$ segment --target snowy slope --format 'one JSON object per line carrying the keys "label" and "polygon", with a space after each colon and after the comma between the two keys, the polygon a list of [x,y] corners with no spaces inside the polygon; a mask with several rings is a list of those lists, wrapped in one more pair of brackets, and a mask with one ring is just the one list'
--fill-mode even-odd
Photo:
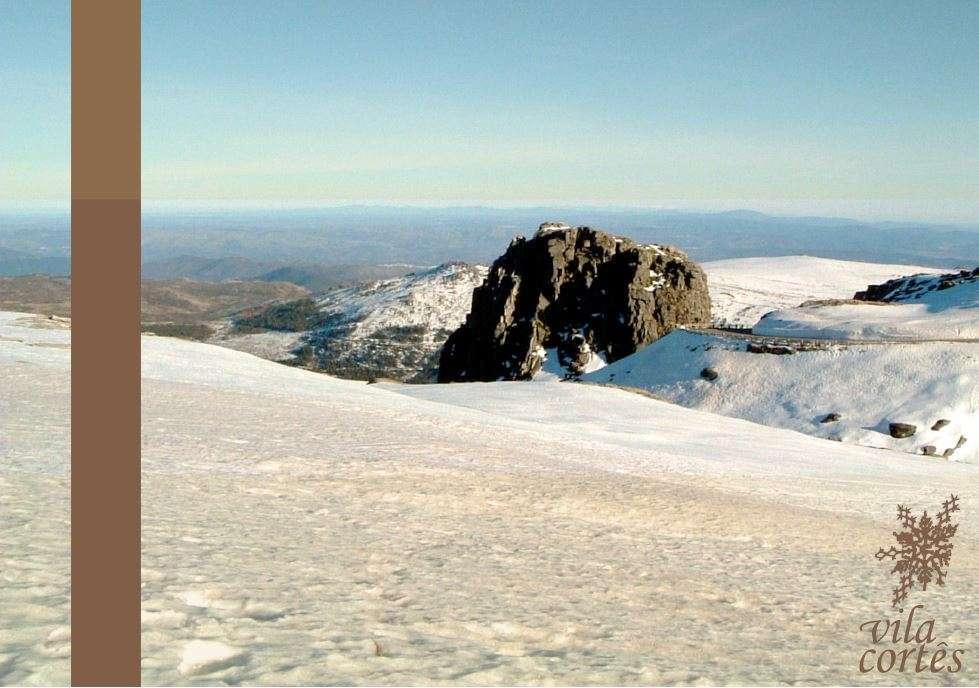
{"label": "snowy slope", "polygon": [[473,290],[481,284],[488,268],[460,263],[449,263],[402,277],[326,292],[315,299],[320,314],[315,328],[305,332],[267,332],[243,334],[224,331],[213,342],[275,360],[291,359],[304,348],[314,353],[321,369],[345,377],[366,378],[378,375],[402,379],[424,376],[428,368],[435,364],[437,355],[449,334],[463,322],[470,307]]}
{"label": "snowy slope", "polygon": [[70,335],[67,322],[33,315],[0,312],[0,685],[67,685],[69,680],[70,634],[69,625],[69,489],[68,484]]}
{"label": "snowy slope", "polygon": [[855,302],[823,305],[815,304],[772,312],[761,319],[752,330],[757,333],[767,335],[856,340],[952,340],[969,339],[979,341],[979,279],[974,278],[944,289],[937,289],[938,278],[921,276],[913,282],[933,285],[931,290],[926,288],[892,302]]}
{"label": "snowy slope", "polygon": [[806,256],[786,256],[731,259],[708,262],[701,264],[708,276],[714,326],[725,327],[750,328],[768,311],[795,307],[806,301],[822,299],[847,299],[868,286],[901,276],[917,273],[938,273],[942,270],[917,266],[892,265],[836,260]]}
{"label": "snowy slope", "polygon": [[[670,405],[620,390],[559,382],[434,385],[366,385],[278,365],[230,350],[164,338],[145,338],[143,363],[144,515],[143,671],[145,684],[476,684],[849,683],[861,679],[848,657],[859,649],[858,624],[887,611],[892,580],[870,553],[890,538],[896,501],[933,509],[954,490],[966,505],[979,503],[977,467],[859,448]],[[961,640],[979,632],[979,551],[973,545],[979,511],[965,508],[949,586],[925,597],[944,633]],[[950,681],[976,682],[978,667],[970,663]]]}
{"label": "snowy slope", "polygon": [[[824,349],[781,355],[746,352],[747,340],[678,330],[635,354],[587,376],[586,380],[640,388],[681,405],[849,443],[920,453],[925,446],[932,446],[939,456],[950,450],[952,460],[979,462],[979,343],[935,343],[835,346]],[[889,422],[911,423],[919,428],[913,437],[898,440],[889,435]],[[701,370],[712,367],[719,375],[713,382],[701,378]],[[827,423],[820,422],[830,413],[840,414],[840,420]],[[950,422],[937,431],[930,430],[940,418]],[[967,439],[957,449],[960,436]]]}

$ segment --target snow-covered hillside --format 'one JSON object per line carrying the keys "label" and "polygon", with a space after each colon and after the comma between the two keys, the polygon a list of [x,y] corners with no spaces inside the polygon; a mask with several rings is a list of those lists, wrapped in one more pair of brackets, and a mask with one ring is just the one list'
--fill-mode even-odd
{"label": "snow-covered hillside", "polygon": [[226,329],[213,342],[275,360],[289,359],[299,354],[317,362],[320,369],[345,377],[363,378],[382,376],[404,379],[424,377],[437,361],[437,355],[449,334],[463,322],[469,309],[473,290],[485,279],[487,268],[459,263],[449,263],[403,277],[327,292],[315,298],[315,306],[318,311],[314,326],[307,331],[242,333]]}
{"label": "snow-covered hillside", "polygon": [[[979,343],[933,343],[834,345],[782,355],[747,352],[749,340],[678,330],[640,351],[585,377],[587,381],[611,383],[643,389],[667,400],[690,407],[840,441],[917,453],[925,451],[957,461],[979,462]],[[889,435],[890,422],[909,423],[917,426],[914,436],[897,440]],[[704,379],[703,370],[711,369],[718,375],[715,380]],[[824,422],[828,414],[839,414],[838,420]]]}
{"label": "snow-covered hillside", "polygon": [[943,287],[941,277],[922,275],[900,282],[911,287],[902,294],[896,286],[894,297],[886,301],[856,301],[844,303],[812,304],[768,313],[754,326],[753,332],[766,335],[852,340],[979,340],[979,278],[966,279]]}
{"label": "snow-covered hillside", "polygon": [[[487,268],[456,263],[440,266],[408,276],[329,292],[315,299],[323,319],[312,330],[243,332],[226,323],[211,342],[273,360],[295,360],[298,354],[327,372],[360,379],[382,376],[404,379],[426,379],[447,336],[466,319],[474,290],[484,280]],[[702,264],[708,275],[714,325],[721,327],[750,328],[766,313],[816,299],[848,298],[868,285],[911,273],[936,273],[941,271],[917,266],[883,265],[800,256],[722,260]]]}
{"label": "snow-covered hillside", "polygon": [[[143,683],[400,684],[565,684],[855,682],[862,679],[850,658],[862,652],[859,624],[887,613],[893,580],[871,553],[890,540],[897,501],[932,510],[953,491],[966,504],[979,503],[979,475],[973,466],[865,449],[687,409],[611,388],[553,382],[432,385],[365,385],[274,364],[233,351],[160,337],[144,339],[144,582]],[[979,511],[965,508],[948,586],[921,595],[945,635],[960,642],[979,631],[979,549],[972,545]],[[968,663],[951,681],[976,682],[978,667]],[[919,682],[920,677],[900,675],[887,680]]]}
{"label": "snow-covered hillside", "polygon": [[868,286],[905,275],[920,273],[941,273],[938,269],[916,266],[892,265],[836,260],[806,256],[785,256],[779,257],[741,258],[707,262],[701,264],[708,276],[713,320],[717,327],[751,328],[762,316],[770,311],[795,307],[806,301],[825,299],[848,299]]}
{"label": "snow-covered hillside", "polygon": [[69,390],[70,334],[67,321],[34,315],[0,312],[0,685],[67,685],[69,681],[70,635],[69,622]]}
{"label": "snow-covered hillside", "polygon": [[[964,505],[946,587],[911,592],[939,622],[941,639],[960,644],[979,633],[979,504],[978,467],[860,448],[671,405],[621,390],[556,382],[431,385],[367,385],[279,365],[230,349],[159,337],[143,337],[143,683],[148,684],[523,684],[866,683],[855,667],[865,642],[859,624],[888,614],[893,578],[871,553],[891,541],[896,503],[933,510],[954,491]],[[0,349],[5,439],[2,469],[4,586],[0,586],[0,651],[5,683],[63,683],[67,678],[67,565],[64,478],[57,490],[39,479],[66,464],[68,332],[44,332],[45,346],[29,344],[34,326],[23,322],[3,326]],[[941,679],[968,685],[979,681],[979,667],[967,660],[961,672]],[[885,682],[921,683],[920,674],[891,674]]]}

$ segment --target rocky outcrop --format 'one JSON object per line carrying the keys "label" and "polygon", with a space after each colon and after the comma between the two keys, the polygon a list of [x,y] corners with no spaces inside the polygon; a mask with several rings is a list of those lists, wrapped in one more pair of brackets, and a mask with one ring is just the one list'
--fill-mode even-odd
{"label": "rocky outcrop", "polygon": [[854,295],[854,300],[868,302],[901,302],[914,300],[931,291],[941,291],[979,280],[979,267],[970,270],[966,269],[955,272],[938,275],[922,274],[897,278],[878,285],[870,285],[866,290],[858,292]]}
{"label": "rocky outcrop", "polygon": [[484,283],[475,290],[467,321],[449,337],[441,353],[438,378],[440,382],[530,379],[539,370],[546,356],[555,355],[570,374],[590,369],[600,359],[611,362],[630,355],[680,325],[708,326],[711,317],[706,277],[702,269],[676,248],[642,244],[590,228],[548,222],[530,239],[515,237],[505,253],[494,262]]}

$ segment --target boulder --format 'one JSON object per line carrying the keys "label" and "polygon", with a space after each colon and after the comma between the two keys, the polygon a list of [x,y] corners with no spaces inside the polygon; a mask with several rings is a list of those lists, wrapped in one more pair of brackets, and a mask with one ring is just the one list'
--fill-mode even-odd
{"label": "boulder", "polygon": [[915,425],[906,423],[894,422],[889,423],[889,433],[892,437],[901,439],[913,436],[917,429]]}
{"label": "boulder", "polygon": [[545,222],[531,239],[515,238],[503,255],[494,262],[484,283],[475,290],[466,322],[449,337],[440,356],[438,378],[440,382],[531,379],[540,369],[549,349],[570,374],[595,364],[598,357],[610,362],[626,357],[681,325],[710,326],[710,306],[706,277],[702,269],[679,250],[671,247],[641,244],[588,227],[572,227],[564,223]]}
{"label": "boulder", "polygon": [[825,424],[826,423],[838,422],[841,418],[841,414],[833,412],[826,415],[822,418],[820,422]]}
{"label": "boulder", "polygon": [[766,342],[756,342],[752,341],[747,344],[746,350],[750,353],[756,353],[780,355],[790,355],[796,353],[796,349],[791,346],[778,344],[774,344]]}
{"label": "boulder", "polygon": [[934,431],[938,431],[947,426],[951,422],[947,419],[940,419],[935,422],[931,428]]}
{"label": "boulder", "polygon": [[700,371],[700,377],[706,380],[711,381],[718,379],[719,375],[717,371],[714,368],[706,367]]}

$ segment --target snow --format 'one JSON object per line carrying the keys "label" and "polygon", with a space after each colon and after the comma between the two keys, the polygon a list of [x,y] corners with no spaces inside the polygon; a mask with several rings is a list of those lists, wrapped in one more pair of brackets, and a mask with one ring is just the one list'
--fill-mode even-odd
{"label": "snow", "polygon": [[544,349],[539,347],[537,351],[537,356],[543,358],[541,368],[535,376],[534,379],[538,381],[551,380],[563,380],[568,375],[568,371],[565,367],[561,365],[557,348]]}
{"label": "snow", "polygon": [[326,293],[316,300],[323,313],[340,315],[344,321],[356,322],[354,337],[367,337],[381,329],[396,326],[414,326],[423,325],[432,331],[454,330],[464,321],[471,303],[472,291],[483,282],[488,272],[488,267],[450,263],[402,278],[398,278]]}
{"label": "snow", "polygon": [[180,674],[193,676],[203,674],[211,674],[244,663],[247,659],[247,653],[216,641],[194,640],[184,646],[178,670]]}
{"label": "snow", "polygon": [[[778,355],[746,352],[746,340],[677,330],[627,358],[621,359],[584,379],[594,382],[607,382],[638,388],[683,406],[860,445],[920,453],[923,446],[934,446],[938,455],[957,445],[960,437],[966,437],[966,443],[953,451],[952,460],[979,462],[979,343],[933,343],[830,345],[825,349]],[[913,423],[919,429],[912,438],[894,439],[888,433],[889,422]],[[718,380],[708,382],[699,375],[707,366],[719,372]],[[829,413],[841,413],[841,420],[831,423],[819,422]],[[930,430],[939,418],[951,421],[939,431]]]}
{"label": "snow", "polygon": [[273,331],[242,334],[243,333],[233,333],[227,330],[227,324],[223,323],[225,329],[211,338],[210,343],[245,352],[273,361],[286,361],[296,358],[294,351],[301,345],[302,333]]}
{"label": "snow", "polygon": [[69,394],[70,336],[68,321],[27,314],[0,312],[0,685],[67,685],[69,680],[70,637],[69,622],[69,498],[68,475],[69,445]]}
{"label": "snow", "polygon": [[[537,381],[559,381],[573,377],[569,369],[561,364],[558,349],[554,347],[549,349],[538,348],[536,354],[544,359],[541,368],[533,379]],[[594,372],[601,369],[607,365],[606,355],[602,352],[597,352],[589,349],[589,358],[583,369],[583,374]]]}
{"label": "snow", "polygon": [[[431,385],[367,385],[291,368],[213,346],[156,337],[144,339],[144,505],[143,678],[145,684],[563,684],[855,682],[860,623],[885,611],[892,583],[886,569],[869,554],[890,538],[896,501],[932,508],[954,490],[965,504],[979,503],[977,467],[861,448],[671,405],[618,389],[558,382]],[[979,549],[957,546],[947,587],[923,597],[945,633],[958,640],[979,632]],[[220,643],[241,655],[232,663],[181,674],[187,646],[196,641]],[[960,531],[969,539],[979,521],[974,509],[963,508]],[[967,662],[959,681],[976,682],[976,668]]]}
{"label": "snow", "polygon": [[600,352],[590,351],[590,356],[588,361],[585,365],[583,369],[584,374],[595,372],[603,368],[608,364],[604,353]]}
{"label": "snow", "polygon": [[665,276],[658,273],[653,270],[649,270],[649,275],[654,281],[648,286],[644,288],[645,291],[650,292],[654,292],[665,284]]}
{"label": "snow", "polygon": [[[867,683],[856,667],[864,645],[859,624],[888,614],[893,578],[872,553],[892,540],[896,503],[933,511],[953,492],[963,501],[959,532],[946,587],[911,593],[937,619],[940,636],[958,646],[979,632],[979,467],[975,460],[977,343],[862,344],[783,356],[745,353],[744,342],[681,331],[588,376],[675,396],[681,406],[600,384],[556,382],[425,385],[363,384],[280,365],[228,348],[161,337],[143,337],[143,369],[143,682],[147,685],[256,684],[278,685]],[[67,682],[67,543],[68,331],[35,318],[0,313],[1,492],[0,683]],[[858,446],[869,438],[900,450],[928,440],[943,448],[959,433],[970,437],[950,461]],[[886,417],[920,424],[913,440],[892,442],[878,428]],[[844,416],[834,428],[813,426],[818,403]],[[975,685],[979,667],[967,657],[962,673],[942,679]],[[920,675],[872,677],[872,681],[919,683]],[[721,373],[714,384],[698,379],[705,364]],[[759,419],[778,428],[749,422],[751,399],[757,399]],[[937,415],[952,420],[942,431],[926,431]],[[840,432],[845,442],[827,442],[820,433]]]}
{"label": "snow", "polygon": [[939,291],[926,291],[913,300],[889,303],[870,302],[833,305],[814,305],[776,311],[763,317],[752,330],[756,333],[767,335],[853,340],[949,340],[964,339],[979,340],[979,279]]}
{"label": "snow", "polygon": [[235,331],[233,319],[219,324],[218,331],[208,342],[276,361],[288,361],[296,358],[297,351],[309,345],[316,350],[321,363],[330,371],[349,377],[365,378],[377,375],[408,379],[427,374],[448,335],[463,323],[469,310],[474,289],[482,283],[488,272],[487,267],[460,263],[447,263],[401,277],[333,290],[314,297],[326,324],[305,332],[282,332],[274,331],[244,334]]}
{"label": "snow", "polygon": [[905,275],[917,273],[942,273],[940,269],[917,266],[893,265],[836,260],[806,256],[785,256],[730,259],[702,263],[708,278],[714,324],[720,327],[751,328],[766,312],[795,307],[806,301],[824,299],[848,299],[871,284],[876,284]]}

